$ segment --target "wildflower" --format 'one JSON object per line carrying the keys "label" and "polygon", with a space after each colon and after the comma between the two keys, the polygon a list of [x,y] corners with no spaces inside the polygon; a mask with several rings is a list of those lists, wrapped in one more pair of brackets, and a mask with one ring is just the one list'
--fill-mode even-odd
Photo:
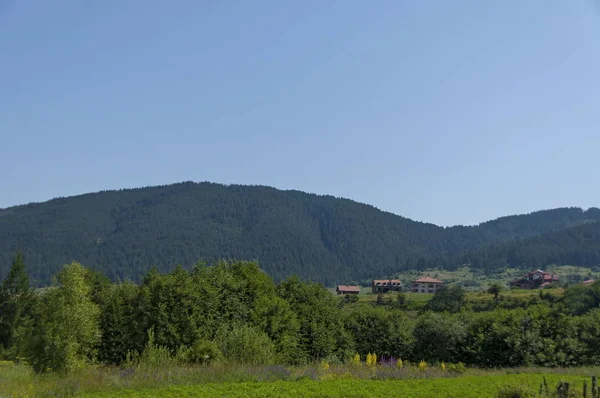
{"label": "wildflower", "polygon": [[396,362],[396,366],[399,370],[400,369],[403,367],[403,361],[399,358]]}
{"label": "wildflower", "polygon": [[423,372],[427,369],[428,365],[427,364],[424,360],[421,360],[418,365],[419,370]]}
{"label": "wildflower", "polygon": [[372,368],[376,366],[377,361],[377,357],[376,353],[370,354],[372,353],[368,353],[366,363],[367,361],[367,365]]}

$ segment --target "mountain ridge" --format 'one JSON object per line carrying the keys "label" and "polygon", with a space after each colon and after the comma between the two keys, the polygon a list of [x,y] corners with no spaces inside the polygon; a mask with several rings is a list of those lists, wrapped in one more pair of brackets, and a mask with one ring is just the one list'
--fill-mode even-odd
{"label": "mountain ridge", "polygon": [[208,182],[188,182],[149,187],[101,191],[11,207],[0,210],[0,277],[5,273],[11,257],[18,248],[24,250],[34,280],[39,284],[46,284],[61,265],[76,260],[102,271],[114,280],[139,279],[153,264],[165,272],[178,263],[188,267],[200,259],[212,261],[222,258],[237,258],[258,260],[267,273],[279,280],[293,274],[328,284],[343,280],[356,280],[390,274],[400,270],[420,269],[440,259],[449,258],[493,244],[523,239],[600,219],[600,209],[573,207],[537,211],[524,215],[507,216],[470,226],[441,227],[431,223],[417,221],[350,199],[293,190],[282,190],[262,185],[219,184]]}

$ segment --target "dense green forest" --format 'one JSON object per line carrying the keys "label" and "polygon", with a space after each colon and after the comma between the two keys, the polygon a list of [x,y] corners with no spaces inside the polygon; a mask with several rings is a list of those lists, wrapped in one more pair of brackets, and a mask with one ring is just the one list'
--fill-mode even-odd
{"label": "dense green forest", "polygon": [[520,303],[504,301],[498,291],[487,309],[470,305],[459,286],[439,290],[420,312],[407,311],[403,294],[369,303],[334,296],[321,285],[292,277],[276,283],[253,262],[219,262],[213,265],[198,263],[190,271],[178,268],[167,274],[151,269],[139,283],[112,284],[102,275],[75,263],[64,266],[57,275],[56,285],[35,294],[30,288],[23,256],[18,253],[0,288],[0,357],[27,362],[38,372],[69,372],[93,363],[116,365],[152,364],[166,366],[172,361],[200,365],[221,361],[242,364],[285,364],[298,365],[317,362],[344,363],[352,361],[356,354],[363,358],[375,352],[379,361],[444,362],[489,368],[533,365],[546,366],[600,365],[600,284],[571,286],[561,298],[544,293]]}
{"label": "dense green forest", "polygon": [[[478,267],[497,267],[505,257],[512,265],[544,266],[546,262],[568,261],[577,265],[592,266],[598,264],[598,234],[576,236],[599,230],[596,224],[560,232],[565,229],[600,220],[600,209],[564,208],[502,218],[473,226],[440,227],[432,224],[417,222],[351,200],[264,187],[187,182],[173,185],[94,193],[0,210],[0,277],[6,276],[12,255],[18,250],[26,252],[33,285],[46,285],[63,264],[76,260],[93,269],[101,271],[113,281],[138,280],[154,265],[164,273],[179,264],[188,269],[201,259],[211,262],[221,259],[256,259],[267,273],[278,281],[294,274],[327,284],[384,276],[401,271],[441,265],[451,270],[464,261],[472,261]],[[554,253],[570,253],[551,256],[547,253],[531,256],[527,248],[529,244],[541,249],[552,244]],[[558,238],[563,235],[539,235],[556,232],[573,238],[566,241]],[[578,251],[585,245],[585,253]]]}
{"label": "dense green forest", "polygon": [[571,265],[575,264],[600,270],[600,222],[592,222],[555,231],[524,239],[495,243],[479,249],[469,250],[457,255],[444,257],[428,261],[428,265],[453,268],[460,264],[470,264],[472,268],[489,269],[499,269],[507,266],[525,269],[532,266],[541,266],[549,264],[566,265]]}

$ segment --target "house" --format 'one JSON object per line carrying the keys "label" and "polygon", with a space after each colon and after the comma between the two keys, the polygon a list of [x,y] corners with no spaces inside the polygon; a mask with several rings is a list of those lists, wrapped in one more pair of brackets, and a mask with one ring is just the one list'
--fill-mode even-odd
{"label": "house", "polygon": [[422,277],[414,281],[412,285],[411,292],[416,293],[434,293],[438,291],[444,284],[444,282],[440,280],[425,276],[427,277]]}
{"label": "house", "polygon": [[336,289],[336,293],[339,295],[350,294],[359,294],[360,292],[360,286],[341,285],[337,285]]}
{"label": "house", "polygon": [[538,269],[530,272],[524,275],[520,278],[514,280],[510,282],[510,287],[516,287],[524,289],[542,288],[550,286],[553,283],[559,280],[558,276]]}
{"label": "house", "polygon": [[589,286],[595,283],[597,281],[594,279],[591,279],[587,280],[581,283],[584,284],[582,285]]}
{"label": "house", "polygon": [[402,283],[400,280],[392,279],[386,280],[373,280],[371,285],[372,289],[372,293],[386,293],[392,291],[401,291],[402,287]]}

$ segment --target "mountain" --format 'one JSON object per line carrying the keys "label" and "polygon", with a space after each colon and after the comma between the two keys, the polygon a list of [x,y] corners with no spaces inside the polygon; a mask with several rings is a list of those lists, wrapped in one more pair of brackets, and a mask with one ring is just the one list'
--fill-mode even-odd
{"label": "mountain", "polygon": [[278,280],[292,274],[329,284],[386,275],[403,270],[422,268],[438,261],[448,262],[470,252],[475,253],[490,245],[525,239],[600,220],[600,209],[564,208],[537,212],[526,215],[505,217],[474,226],[441,227],[404,218],[352,200],[295,191],[283,191],[268,187],[185,182],[173,185],[101,192],[51,200],[47,202],[18,206],[0,210],[0,278],[6,274],[12,256],[18,248],[23,251],[32,277],[38,284],[46,284],[62,265],[75,260],[101,271],[114,280],[139,280],[152,265],[165,271],[177,264],[189,267],[200,259],[212,261],[222,258],[256,259],[264,270]]}
{"label": "mountain", "polygon": [[486,268],[491,269],[508,265],[515,268],[529,268],[551,264],[564,265],[578,265],[586,267],[600,268],[600,222],[595,221],[551,232],[521,240],[492,244],[484,248],[467,252],[448,260],[446,265],[450,267],[467,263],[476,268]]}

